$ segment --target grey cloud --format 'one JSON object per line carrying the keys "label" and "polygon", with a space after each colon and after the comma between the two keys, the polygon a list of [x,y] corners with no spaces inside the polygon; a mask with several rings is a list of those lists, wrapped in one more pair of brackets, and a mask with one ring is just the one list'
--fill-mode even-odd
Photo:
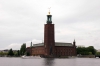
{"label": "grey cloud", "polygon": [[[46,22],[46,15],[48,11],[47,7],[51,7],[51,14],[53,15],[52,19],[54,24],[55,24],[55,35],[56,41],[68,42],[72,42],[74,39],[75,37],[77,44],[78,45],[84,45],[88,46],[89,45],[93,45],[97,48],[98,48],[97,46],[99,43],[99,41],[95,41],[100,39],[99,36],[100,31],[99,27],[100,21],[100,11],[99,6],[100,6],[99,2],[100,2],[99,0],[76,0],[78,1],[72,0],[63,0],[65,1],[57,0],[49,0],[51,1],[43,0],[45,1],[37,0],[4,0],[0,0],[0,44],[2,44],[2,46],[0,48],[2,48],[11,44],[12,46],[13,44],[11,43],[19,43],[17,44],[23,43],[27,41],[29,41],[33,39],[39,40],[43,40],[44,34],[44,25]],[[96,43],[96,47],[95,45]]]}

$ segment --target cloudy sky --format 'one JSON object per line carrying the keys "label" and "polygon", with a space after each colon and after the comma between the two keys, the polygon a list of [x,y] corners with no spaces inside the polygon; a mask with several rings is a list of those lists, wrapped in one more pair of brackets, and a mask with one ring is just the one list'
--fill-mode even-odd
{"label": "cloudy sky", "polygon": [[97,49],[100,49],[100,12],[100,0],[0,0],[0,50],[5,49],[13,48],[14,49],[19,49],[21,44],[26,43],[28,47],[29,45],[30,47],[30,42],[37,43],[43,42],[44,38],[44,25],[46,22],[47,17],[46,16],[48,12],[48,8],[51,7],[52,21],[55,25],[55,41],[58,42],[67,42],[72,43],[74,39],[76,40],[76,44],[79,45],[89,46],[93,46]]}

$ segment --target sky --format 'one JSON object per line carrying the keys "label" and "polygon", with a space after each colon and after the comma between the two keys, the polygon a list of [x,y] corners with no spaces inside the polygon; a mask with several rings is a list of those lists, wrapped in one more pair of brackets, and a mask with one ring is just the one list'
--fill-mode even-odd
{"label": "sky", "polygon": [[99,49],[100,49],[100,12],[100,0],[0,0],[0,50],[8,49],[12,48],[14,50],[20,49],[20,46],[24,43],[26,43],[27,48],[29,45],[30,47],[30,43],[32,40],[33,44],[40,43],[44,41],[44,24],[46,24],[47,17],[45,16],[47,15],[49,10],[48,8],[51,7],[50,11],[52,15],[52,21],[54,25],[55,23],[55,41],[58,42],[64,42],[73,43],[73,42],[75,38],[76,44],[76,45],[89,46],[94,46],[94,48]]}

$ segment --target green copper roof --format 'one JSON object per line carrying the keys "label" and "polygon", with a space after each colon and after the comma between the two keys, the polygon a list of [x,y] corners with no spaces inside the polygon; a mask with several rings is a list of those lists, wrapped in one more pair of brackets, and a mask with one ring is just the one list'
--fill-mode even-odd
{"label": "green copper roof", "polygon": [[42,46],[44,46],[44,43],[40,43],[36,44],[33,44],[33,47]]}
{"label": "green copper roof", "polygon": [[72,43],[65,43],[61,42],[57,42],[56,41],[55,46],[73,46]]}
{"label": "green copper roof", "polygon": [[[73,46],[73,44],[72,43],[68,43],[60,42],[55,42],[55,46]],[[36,44],[33,44],[33,47],[42,46],[44,46],[44,43],[40,43]]]}

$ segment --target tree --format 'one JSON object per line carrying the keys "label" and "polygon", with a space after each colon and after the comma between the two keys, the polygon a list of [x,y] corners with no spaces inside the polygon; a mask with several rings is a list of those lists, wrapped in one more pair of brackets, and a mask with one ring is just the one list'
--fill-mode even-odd
{"label": "tree", "polygon": [[12,47],[8,52],[8,56],[14,56],[14,54],[12,50]]}
{"label": "tree", "polygon": [[26,56],[30,56],[30,53],[26,51],[25,54]]}
{"label": "tree", "polygon": [[100,52],[96,52],[96,54],[94,55],[100,56]]}
{"label": "tree", "polygon": [[0,54],[0,56],[7,56],[8,52],[5,52],[1,51]]}
{"label": "tree", "polygon": [[0,56],[4,56],[4,53],[2,52],[0,52]]}
{"label": "tree", "polygon": [[24,55],[26,51],[26,43],[23,43],[23,45],[21,45],[20,51],[20,55]]}
{"label": "tree", "polygon": [[88,51],[92,52],[93,55],[95,55],[96,51],[93,46],[89,46],[88,48],[87,46]]}
{"label": "tree", "polygon": [[92,55],[92,52],[89,52],[89,55]]}
{"label": "tree", "polygon": [[17,53],[19,57],[20,55],[20,51],[18,49]]}
{"label": "tree", "polygon": [[94,47],[92,46],[88,46],[90,47],[77,47],[77,54],[86,55],[95,55],[96,51]]}

